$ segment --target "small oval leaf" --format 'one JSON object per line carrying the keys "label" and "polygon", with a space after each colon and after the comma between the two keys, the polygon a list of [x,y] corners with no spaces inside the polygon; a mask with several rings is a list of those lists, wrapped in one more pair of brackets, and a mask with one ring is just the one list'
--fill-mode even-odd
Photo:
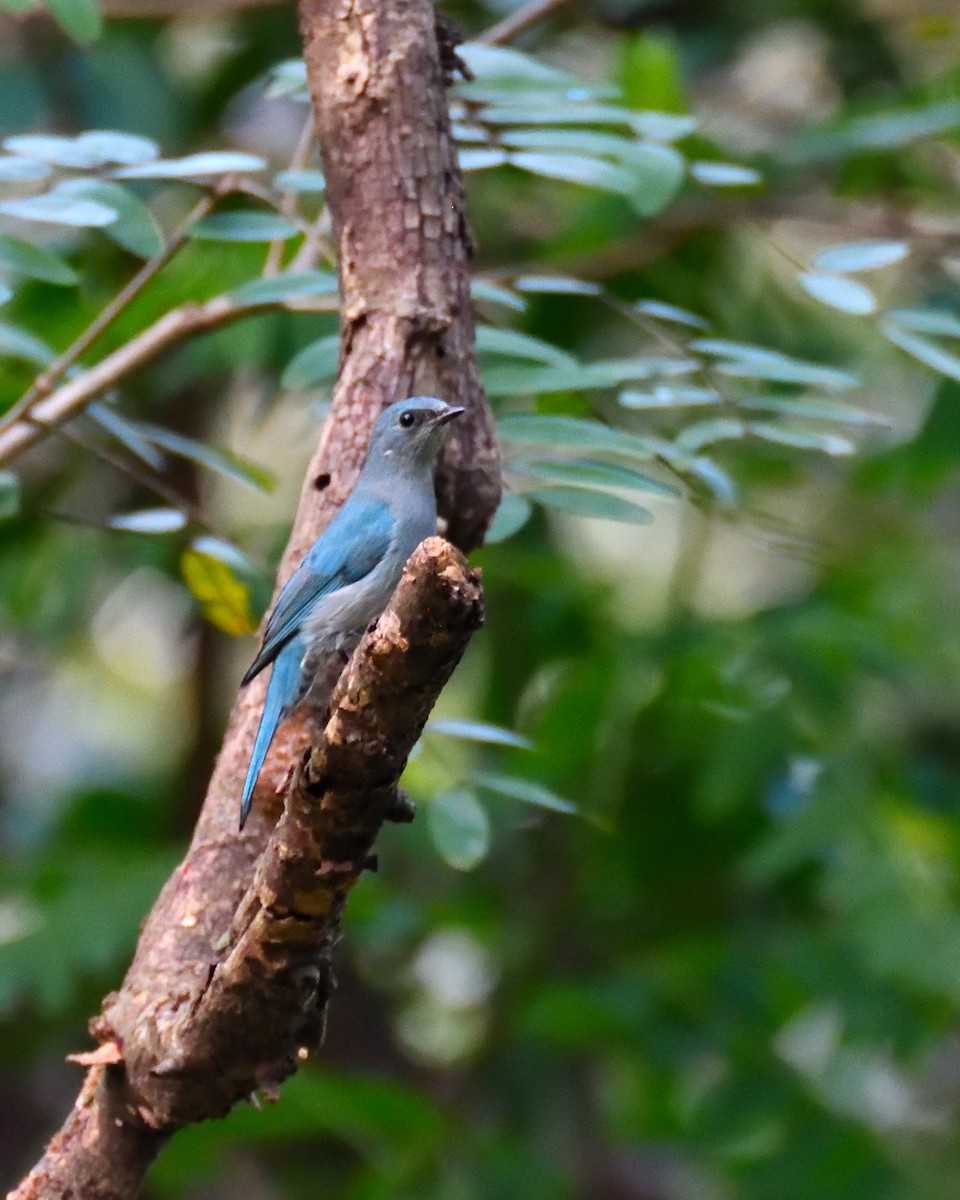
{"label": "small oval leaf", "polygon": [[752,186],[762,183],[762,177],[758,171],[738,164],[707,161],[698,161],[690,164],[690,174],[698,183],[713,187],[733,187]]}
{"label": "small oval leaf", "polygon": [[490,825],[487,812],[473,793],[462,789],[438,793],[427,806],[427,827],[432,842],[443,859],[456,870],[471,870],[484,859],[490,847]]}
{"label": "small oval leaf", "polygon": [[322,193],[326,187],[325,178],[322,172],[318,170],[286,170],[278,173],[274,179],[274,186],[283,193],[302,194],[309,194]]}
{"label": "small oval leaf", "polygon": [[55,190],[46,193],[25,198],[0,202],[0,214],[37,222],[77,227],[102,227],[110,225],[118,216],[116,210],[96,201],[80,198]]}
{"label": "small oval leaf", "polygon": [[628,523],[649,524],[653,519],[653,514],[647,509],[611,493],[576,487],[555,486],[535,489],[526,494],[534,502],[585,518],[612,520]]}
{"label": "small oval leaf", "polygon": [[678,306],[655,300],[641,300],[634,303],[634,307],[639,313],[660,320],[683,325],[706,331],[710,328],[709,323],[698,315]]}
{"label": "small oval leaf", "polygon": [[147,534],[165,534],[177,531],[185,527],[187,520],[185,514],[179,510],[171,508],[152,508],[116,515],[107,522],[108,527],[117,530]]}
{"label": "small oval leaf", "polygon": [[486,544],[495,544],[506,540],[521,529],[525,525],[532,514],[532,505],[522,497],[513,493],[505,492],[485,538]]}
{"label": "small oval leaf", "polygon": [[288,239],[298,234],[297,225],[277,213],[257,210],[235,210],[228,212],[216,213],[194,224],[189,231],[191,237],[198,240],[221,241],[262,242]]}
{"label": "small oval leaf", "polygon": [[256,624],[251,611],[248,587],[235,576],[230,565],[220,557],[207,553],[199,540],[184,553],[181,559],[181,568],[184,580],[192,594],[200,601],[206,619],[231,636],[240,637],[254,632]]}
{"label": "small oval leaf", "polygon": [[577,361],[573,355],[541,339],[512,330],[486,325],[479,325],[476,329],[476,345],[479,352],[517,358],[530,359],[546,364],[564,367],[577,365]]}
{"label": "small oval leaf", "polygon": [[236,151],[212,151],[193,154],[177,159],[159,160],[149,163],[121,168],[113,173],[117,178],[138,179],[195,179],[231,173],[260,172],[266,168],[266,162],[258,156]]}
{"label": "small oval leaf", "polygon": [[0,519],[6,519],[14,516],[19,512],[21,492],[19,478],[14,472],[7,470],[0,470]]}
{"label": "small oval leaf", "polygon": [[476,147],[470,147],[458,150],[458,155],[460,166],[463,171],[475,171],[493,168],[504,165],[508,160],[507,152],[498,148]]}
{"label": "small oval leaf", "polygon": [[901,328],[891,321],[880,321],[881,332],[894,344],[935,371],[947,377],[960,381],[960,357],[953,354],[917,335]]}
{"label": "small oval leaf", "polygon": [[0,266],[13,272],[46,282],[59,285],[71,285],[77,282],[77,275],[63,260],[46,248],[4,234],[0,239]]}
{"label": "small oval leaf", "polygon": [[557,795],[542,785],[522,778],[485,773],[474,776],[473,782],[478,787],[492,791],[499,795],[553,811],[566,814],[576,814],[578,810],[575,804]]}
{"label": "small oval leaf", "polygon": [[318,383],[333,379],[336,375],[339,358],[339,335],[334,334],[321,338],[307,346],[292,359],[285,369],[281,377],[282,386],[291,389],[304,389],[312,387]]}
{"label": "small oval leaf", "polygon": [[483,301],[500,304],[513,310],[523,312],[527,307],[527,302],[508,288],[483,279],[473,279],[470,286],[471,296],[474,301]]}
{"label": "small oval leaf", "polygon": [[273,277],[253,280],[230,293],[230,297],[237,305],[254,305],[276,303],[295,298],[323,295],[336,295],[338,291],[338,278],[333,272],[315,270],[304,272],[283,272]]}
{"label": "small oval leaf", "polygon": [[872,291],[864,285],[842,275],[823,272],[804,272],[799,274],[798,281],[803,288],[811,297],[832,308],[855,315],[864,315],[874,312],[877,307],[877,301]]}
{"label": "small oval leaf", "polygon": [[530,739],[502,727],[486,723],[463,720],[441,718],[428,721],[425,732],[489,744],[501,745],[525,749],[533,749],[533,744]]}
{"label": "small oval leaf", "polygon": [[841,273],[874,270],[902,261],[910,252],[909,244],[902,241],[869,240],[846,243],[826,248],[818,253],[812,263],[818,270],[834,273]]}
{"label": "small oval leaf", "polygon": [[0,155],[0,182],[34,182],[46,179],[52,174],[50,166],[46,163],[36,159],[11,155]]}

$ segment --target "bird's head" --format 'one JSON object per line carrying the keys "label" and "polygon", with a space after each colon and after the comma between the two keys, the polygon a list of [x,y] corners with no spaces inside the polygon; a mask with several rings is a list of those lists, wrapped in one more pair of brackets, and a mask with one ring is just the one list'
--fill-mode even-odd
{"label": "bird's head", "polygon": [[449,405],[437,398],[417,396],[394,403],[382,412],[375,422],[372,433],[368,460],[371,464],[382,461],[407,469],[428,471],[432,468],[446,433],[448,423],[465,412],[463,408]]}

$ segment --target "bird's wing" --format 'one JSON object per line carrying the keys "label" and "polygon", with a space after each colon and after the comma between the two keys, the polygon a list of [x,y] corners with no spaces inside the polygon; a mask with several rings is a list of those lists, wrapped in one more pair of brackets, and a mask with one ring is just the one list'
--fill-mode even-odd
{"label": "bird's wing", "polygon": [[241,682],[245,685],[276,657],[285,644],[296,634],[316,603],[323,597],[363,578],[373,570],[389,550],[395,535],[395,520],[387,504],[378,499],[358,497],[355,492],[310,550],[301,565],[285,585],[267,621],[262,648]]}

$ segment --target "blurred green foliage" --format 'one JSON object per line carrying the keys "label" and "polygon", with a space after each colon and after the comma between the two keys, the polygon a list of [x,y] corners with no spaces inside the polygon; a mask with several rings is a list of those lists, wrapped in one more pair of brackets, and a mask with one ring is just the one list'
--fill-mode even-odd
{"label": "blurred green foliage", "polygon": [[[421,819],[383,834],[379,869],[352,894],[327,1042],[272,1104],[178,1134],[151,1174],[145,1194],[386,1200],[940,1200],[955,1193],[960,1097],[960,373],[954,178],[960,130],[960,20],[913,5],[796,2],[694,7],[612,1],[561,13],[521,41],[545,71],[540,103],[514,80],[519,122],[481,73],[455,100],[462,144],[480,168],[469,176],[484,368],[503,426],[511,489],[495,543],[481,551],[490,614],[407,772]],[[232,640],[262,608],[336,362],[332,311],[260,311],[295,295],[329,307],[331,263],[275,286],[258,280],[269,246],[248,238],[288,236],[231,201],[108,329],[90,364],[175,306],[229,293],[256,313],[185,343],[125,381],[119,395],[0,474],[0,1183],[14,1183],[70,1106],[79,1075],[62,1057],[86,1046],[85,1021],[121,976],[145,909],[185,844],[250,642]],[[0,345],[0,392],[11,405],[51,353],[68,347],[196,200],[184,156],[238,151],[266,159],[275,187],[315,212],[318,175],[288,176],[304,112],[291,59],[299,49],[292,10],[269,8],[102,21],[89,4],[58,0],[50,10],[83,49],[42,18],[0,18],[0,132],[5,137],[108,129],[155,139],[167,173],[160,181],[93,173],[63,201],[123,205],[117,226],[40,229],[8,210],[0,230],[0,280],[9,286]],[[626,107],[616,129],[599,110],[550,137],[561,71],[589,84],[571,103]],[[449,11],[472,33],[509,7],[463,0]]]}

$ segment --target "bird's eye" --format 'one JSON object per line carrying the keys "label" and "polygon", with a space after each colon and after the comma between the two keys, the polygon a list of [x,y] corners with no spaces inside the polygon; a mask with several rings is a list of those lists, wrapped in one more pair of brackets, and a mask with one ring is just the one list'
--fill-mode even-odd
{"label": "bird's eye", "polygon": [[416,415],[411,411],[404,411],[399,418],[399,423],[402,428],[410,428],[416,423]]}

